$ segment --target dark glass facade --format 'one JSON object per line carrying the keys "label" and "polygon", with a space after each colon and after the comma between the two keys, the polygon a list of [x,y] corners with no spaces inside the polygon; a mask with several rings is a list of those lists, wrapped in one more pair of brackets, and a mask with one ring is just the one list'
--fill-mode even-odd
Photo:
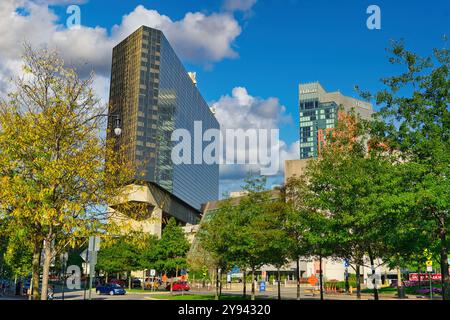
{"label": "dark glass facade", "polygon": [[194,121],[202,121],[203,131],[212,128],[219,129],[219,124],[164,35],[161,31],[143,26],[128,37],[113,49],[113,57],[110,96],[110,115],[120,115],[123,131],[117,145],[125,144],[129,159],[137,167],[137,179],[154,182],[192,206],[199,209],[201,204],[218,198],[219,164],[173,164],[171,157],[172,148],[176,142],[171,142],[171,134],[176,129],[187,129],[191,134],[192,146],[194,142]]}
{"label": "dark glass facade", "polygon": [[[329,135],[332,129],[335,128],[338,118],[337,112],[339,107],[342,107],[344,112],[355,111],[362,119],[370,119],[373,112],[372,107],[369,103],[350,97],[345,96],[338,92],[326,92],[318,81],[299,85],[299,103],[300,125],[300,159],[314,158],[318,156],[319,152],[319,146]],[[323,136],[319,142],[319,131]]]}
{"label": "dark glass facade", "polygon": [[318,133],[320,129],[334,128],[337,115],[337,104],[333,102],[322,103],[317,99],[300,100],[300,159],[305,159],[318,156]]}

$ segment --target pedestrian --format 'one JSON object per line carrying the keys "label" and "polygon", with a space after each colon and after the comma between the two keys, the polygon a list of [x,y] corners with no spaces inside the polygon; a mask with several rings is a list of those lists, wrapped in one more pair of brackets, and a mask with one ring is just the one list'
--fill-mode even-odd
{"label": "pedestrian", "polygon": [[48,300],[53,300],[54,298],[54,286],[52,285],[50,285],[48,289]]}

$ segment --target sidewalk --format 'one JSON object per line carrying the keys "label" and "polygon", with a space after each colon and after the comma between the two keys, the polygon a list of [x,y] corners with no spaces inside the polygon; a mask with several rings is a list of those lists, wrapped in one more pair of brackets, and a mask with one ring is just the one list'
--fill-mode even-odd
{"label": "sidewalk", "polygon": [[0,300],[28,300],[28,296],[22,296],[10,294],[5,294],[7,295],[0,295]]}

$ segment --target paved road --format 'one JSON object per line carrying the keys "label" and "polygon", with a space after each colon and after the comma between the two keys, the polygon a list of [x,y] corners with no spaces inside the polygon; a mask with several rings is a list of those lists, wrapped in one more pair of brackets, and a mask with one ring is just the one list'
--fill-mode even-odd
{"label": "paved road", "polygon": [[[92,300],[154,300],[154,295],[171,294],[168,292],[163,291],[153,293],[149,292],[143,293],[139,293],[127,292],[127,294],[123,296],[98,295],[94,292],[91,293]],[[330,300],[357,300],[356,295],[334,294],[325,294],[323,299]],[[281,294],[283,299],[296,300],[296,288],[287,288],[282,288]],[[66,293],[65,294],[65,300],[77,300],[84,299],[84,290]],[[301,290],[301,299],[308,300],[320,300],[320,294],[316,293],[314,295],[308,290]],[[277,299],[277,293],[276,288],[270,288],[270,286],[266,292],[257,292],[256,295],[268,298]],[[191,290],[190,292],[184,294],[214,294],[213,290],[208,291],[206,290]],[[233,290],[222,290],[223,294],[241,295],[243,291]],[[379,299],[386,300],[398,300],[397,298],[387,295],[381,295]],[[373,295],[363,294],[362,296],[362,300],[373,300]],[[57,300],[61,299],[61,294],[58,293],[54,295]],[[408,300],[416,300],[417,296],[409,296]],[[247,294],[250,294],[251,289],[247,290]],[[86,294],[88,298],[88,291]]]}
{"label": "paved road", "polygon": [[[125,295],[120,296],[98,295],[92,290],[91,295],[91,300],[154,300],[154,295],[171,294],[167,291],[153,292],[145,292],[139,293],[129,292]],[[296,287],[282,287],[281,291],[282,299],[296,300]],[[325,294],[323,299],[330,300],[356,300],[356,295],[334,294]],[[77,291],[65,292],[64,299],[67,300],[84,300],[84,290],[79,290]],[[268,286],[266,292],[261,292],[257,291],[256,295],[268,298],[277,299],[277,290],[276,286]],[[317,300],[321,298],[319,293],[312,294],[308,289],[302,288],[301,293],[301,299],[306,300]],[[203,290],[195,289],[186,294],[214,294],[214,290]],[[242,290],[228,290],[224,289],[221,293],[225,294],[242,295]],[[0,300],[20,299],[22,300],[27,298],[25,297],[16,297],[12,296],[8,297],[4,297],[0,296]],[[386,300],[399,300],[394,297],[387,295],[381,295],[379,299]],[[362,296],[362,300],[373,300],[373,295],[363,294]],[[55,293],[54,297],[56,301],[62,299],[62,293]],[[408,300],[418,300],[417,296],[410,295]],[[250,294],[251,287],[247,287],[247,294]],[[88,290],[86,293],[86,300],[89,296]],[[435,297],[435,299],[440,300],[440,297]]]}

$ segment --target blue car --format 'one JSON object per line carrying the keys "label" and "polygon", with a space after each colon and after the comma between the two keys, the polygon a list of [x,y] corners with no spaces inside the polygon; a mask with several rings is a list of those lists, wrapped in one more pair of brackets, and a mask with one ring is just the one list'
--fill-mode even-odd
{"label": "blue car", "polygon": [[103,285],[100,285],[96,287],[96,292],[99,296],[101,294],[118,295],[124,295],[127,293],[126,292],[120,285],[116,284],[107,284]]}

